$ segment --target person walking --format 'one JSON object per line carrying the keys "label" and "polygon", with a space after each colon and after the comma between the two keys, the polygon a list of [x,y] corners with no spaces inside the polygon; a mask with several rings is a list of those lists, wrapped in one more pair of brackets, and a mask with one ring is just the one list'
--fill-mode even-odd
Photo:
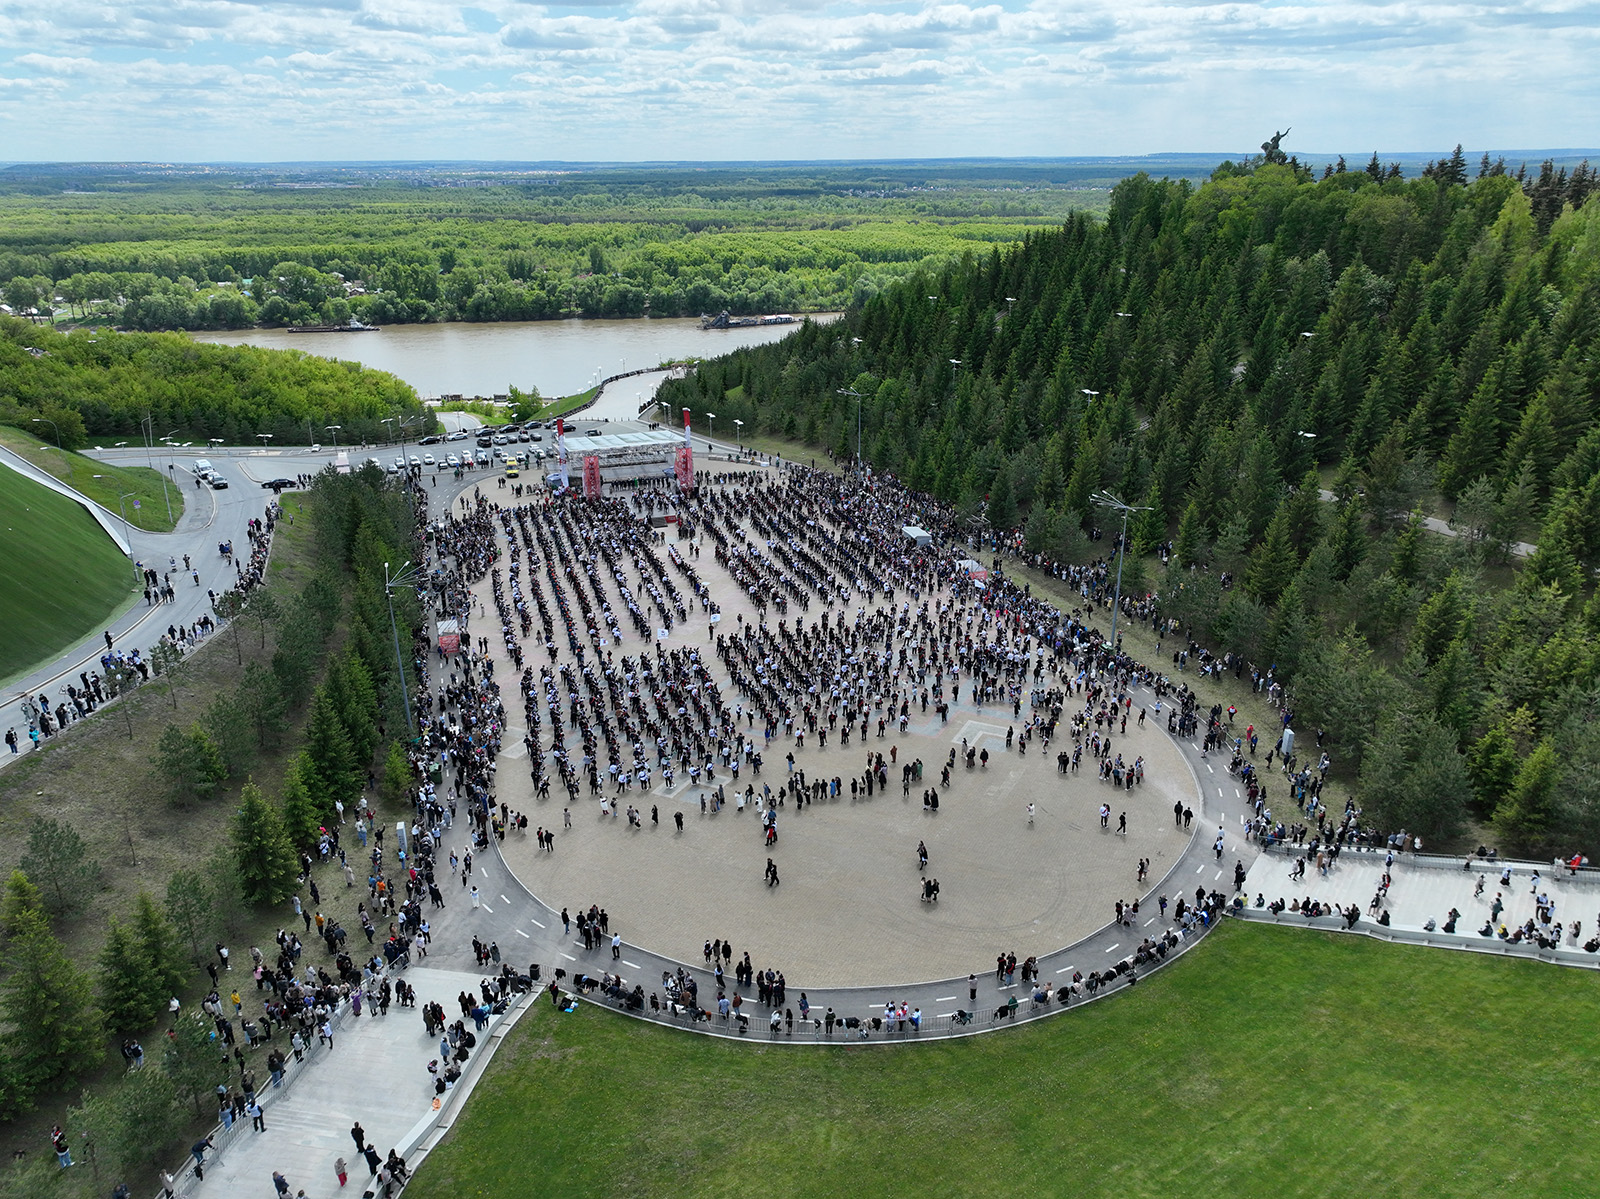
{"label": "person walking", "polygon": [[278,1171],[274,1171],[272,1177],[274,1187],[278,1196],[283,1197],[289,1196],[290,1190],[290,1185],[284,1175]]}
{"label": "person walking", "polygon": [[342,1156],[336,1158],[334,1166],[335,1172],[341,1188],[347,1184],[348,1174],[346,1159]]}

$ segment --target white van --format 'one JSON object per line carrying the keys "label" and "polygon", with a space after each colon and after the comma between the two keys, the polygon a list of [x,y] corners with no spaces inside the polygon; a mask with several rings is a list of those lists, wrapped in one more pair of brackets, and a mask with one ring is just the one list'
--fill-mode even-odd
{"label": "white van", "polygon": [[193,470],[193,472],[197,477],[206,478],[213,472],[212,464],[204,458],[195,460]]}

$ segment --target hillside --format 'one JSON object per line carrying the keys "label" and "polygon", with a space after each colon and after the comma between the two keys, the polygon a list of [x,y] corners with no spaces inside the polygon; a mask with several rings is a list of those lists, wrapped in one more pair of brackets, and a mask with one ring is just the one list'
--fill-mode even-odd
{"label": "hillside", "polygon": [[[1600,377],[1600,198],[1583,187],[1539,195],[1485,160],[1476,179],[1455,159],[1409,181],[1379,167],[1315,175],[1292,161],[1225,164],[1202,187],[1139,176],[1117,186],[1105,222],[1084,218],[886,291],[836,323],[702,365],[694,378],[662,388],[662,402],[852,456],[859,398],[864,457],[1058,570],[1109,557],[1117,529],[1091,498],[1105,489],[1138,506],[1125,594],[1152,599],[1141,618],[1285,685],[1302,734],[1320,729],[1335,771],[1356,782],[1370,822],[1440,838],[1487,819],[1507,844],[1535,852],[1600,848],[1599,740],[1589,731],[1600,704],[1593,570],[1600,565],[1600,427],[1593,418]],[[1539,548],[1513,575],[1507,548],[1525,537]],[[1423,515],[1451,518],[1457,537],[1423,535]]]}

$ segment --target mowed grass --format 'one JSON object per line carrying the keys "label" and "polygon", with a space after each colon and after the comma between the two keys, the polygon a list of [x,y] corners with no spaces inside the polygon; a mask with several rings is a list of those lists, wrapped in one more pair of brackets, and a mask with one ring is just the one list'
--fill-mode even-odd
{"label": "mowed grass", "polygon": [[[146,466],[123,467],[110,465],[79,453],[62,451],[47,439],[42,440],[12,427],[0,427],[0,443],[25,459],[138,528],[149,531],[170,532],[184,512],[183,486],[169,483],[164,490],[162,471]],[[103,440],[107,446],[115,443],[109,439]],[[49,426],[37,426],[49,433]]]}
{"label": "mowed grass", "polygon": [[407,1199],[558,1195],[968,1196],[985,1193],[1127,1197],[1446,1196],[1587,1194],[1600,1154],[1594,1135],[1600,994],[1593,972],[1390,945],[1335,934],[1227,923],[1198,950],[1130,991],[1045,1022],[961,1041],[837,1048],[728,1043],[644,1024],[586,1006],[562,1016],[544,999],[509,1036],[448,1138],[420,1167]]}
{"label": "mowed grass", "polygon": [[51,658],[65,647],[97,629],[133,596],[135,578],[131,563],[81,505],[7,468],[0,467],[0,608],[0,679],[6,679]]}

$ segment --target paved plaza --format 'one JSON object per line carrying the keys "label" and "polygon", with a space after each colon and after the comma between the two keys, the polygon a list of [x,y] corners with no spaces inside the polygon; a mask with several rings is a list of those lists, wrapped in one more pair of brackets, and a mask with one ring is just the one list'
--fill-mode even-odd
{"label": "paved plaza", "polygon": [[[1102,781],[1087,752],[1077,773],[1060,773],[1056,754],[1074,747],[1064,728],[1046,752],[1037,739],[1024,753],[1006,749],[1007,731],[1020,732],[1030,708],[1017,715],[1010,704],[973,706],[968,687],[943,723],[934,709],[913,712],[907,732],[876,735],[876,715],[866,742],[817,749],[815,736],[772,739],[760,778],[720,776],[728,799],[720,813],[701,806],[712,788],[679,780],[619,797],[643,810],[642,828],[603,811],[586,787],[575,805],[558,785],[546,801],[536,800],[526,765],[517,671],[502,652],[493,661],[511,721],[496,781],[497,799],[558,833],[554,853],[541,853],[532,837],[510,836],[501,849],[515,874],[549,907],[599,904],[629,941],[686,961],[698,957],[704,941],[719,937],[793,977],[828,986],[913,982],[961,975],[1000,951],[1039,954],[1072,943],[1113,919],[1115,901],[1139,898],[1138,860],[1149,860],[1149,886],[1167,872],[1197,830],[1176,828],[1172,805],[1196,803],[1196,780],[1160,721],[1137,727],[1138,709],[1113,744],[1128,762],[1143,757],[1146,780],[1129,792]],[[714,654],[713,635],[761,618],[750,598],[711,555],[708,540],[694,566],[723,615],[715,627],[694,612],[659,643],[665,651],[691,647],[706,656],[730,706],[740,698]],[[778,812],[778,844],[766,848],[758,812],[740,809],[734,797],[752,782],[777,788],[793,780],[787,755],[797,773],[844,780],[840,796],[797,810],[791,797]],[[848,782],[864,770],[868,751],[892,756],[890,787],[852,798]],[[939,770],[963,743],[990,754],[987,767],[954,766],[949,788],[940,785]],[[497,625],[488,577],[473,590],[482,609],[472,631],[481,637]],[[923,902],[918,841],[929,853],[926,876],[941,883],[937,903]],[[647,645],[629,628],[615,655],[638,655]],[[923,780],[904,788],[898,767],[921,759]],[[768,856],[780,871],[777,887],[763,880]],[[924,808],[923,792],[939,790],[938,812]],[[530,646],[528,663],[542,667],[550,660]],[[608,599],[617,612],[625,608],[608,579]],[[689,553],[669,525],[666,544]],[[807,624],[822,616],[821,604],[801,615]],[[1110,804],[1109,827],[1101,829],[1100,804]],[[868,599],[858,594],[847,622]],[[678,834],[673,817],[681,811],[686,827]],[[931,604],[951,602],[942,587]],[[574,661],[562,644],[560,662]],[[1116,831],[1125,812],[1128,832]]]}

